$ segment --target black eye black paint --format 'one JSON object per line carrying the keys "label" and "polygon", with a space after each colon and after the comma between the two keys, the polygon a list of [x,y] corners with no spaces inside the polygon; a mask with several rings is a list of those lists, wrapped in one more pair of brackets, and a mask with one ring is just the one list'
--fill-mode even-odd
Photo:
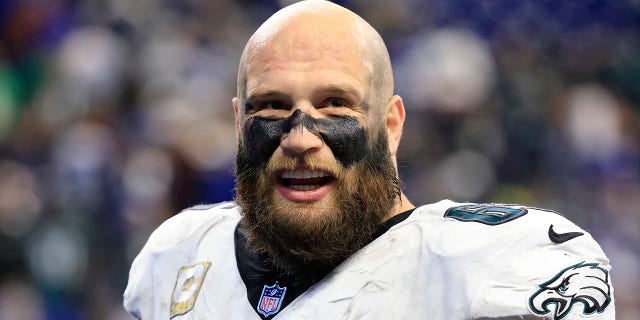
{"label": "black eye black paint", "polygon": [[337,160],[346,168],[355,162],[361,160],[366,153],[367,147],[365,131],[356,118],[349,116],[331,116],[321,119],[316,119],[297,109],[289,118],[269,118],[256,116],[249,119],[244,127],[243,152],[253,166],[258,167],[264,167],[278,146],[283,135],[290,134],[292,130],[306,128],[311,133],[319,137],[329,146]]}

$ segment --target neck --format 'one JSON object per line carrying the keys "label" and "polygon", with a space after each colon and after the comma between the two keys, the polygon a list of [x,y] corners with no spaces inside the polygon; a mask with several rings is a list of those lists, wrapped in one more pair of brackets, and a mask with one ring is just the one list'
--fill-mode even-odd
{"label": "neck", "polygon": [[385,221],[401,213],[411,209],[416,208],[415,207],[408,199],[404,194],[405,193],[401,193],[401,195],[399,199],[397,199],[395,204],[392,208],[388,216],[384,219]]}

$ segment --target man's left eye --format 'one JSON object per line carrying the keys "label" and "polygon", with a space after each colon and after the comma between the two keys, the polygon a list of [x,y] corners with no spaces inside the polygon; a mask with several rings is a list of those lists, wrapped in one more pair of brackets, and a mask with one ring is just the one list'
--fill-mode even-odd
{"label": "man's left eye", "polygon": [[270,102],[263,103],[262,106],[263,109],[280,110],[282,110],[287,109],[287,105],[284,102],[280,101],[268,101]]}
{"label": "man's left eye", "polygon": [[346,100],[339,98],[332,98],[330,99],[329,100],[329,105],[332,107],[345,107],[349,106],[349,104]]}

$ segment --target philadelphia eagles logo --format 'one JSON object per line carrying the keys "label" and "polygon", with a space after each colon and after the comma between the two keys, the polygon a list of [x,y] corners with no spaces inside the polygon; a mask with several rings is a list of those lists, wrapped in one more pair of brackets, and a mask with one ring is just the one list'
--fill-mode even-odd
{"label": "philadelphia eagles logo", "polygon": [[[553,278],[539,286],[539,290],[533,294],[529,300],[529,305],[532,312],[539,315],[547,315],[553,311],[552,319],[559,320],[568,315],[572,308],[577,303],[583,303],[583,314],[587,315],[595,313],[602,313],[611,301],[610,287],[608,276],[608,271],[597,263],[586,263],[582,262],[565,269]],[[550,309],[551,305],[555,305],[555,310]]]}

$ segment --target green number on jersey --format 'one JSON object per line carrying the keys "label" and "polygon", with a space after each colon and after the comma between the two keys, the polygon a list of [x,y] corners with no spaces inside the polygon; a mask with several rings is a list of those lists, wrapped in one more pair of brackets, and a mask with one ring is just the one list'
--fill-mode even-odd
{"label": "green number on jersey", "polygon": [[482,223],[490,225],[498,225],[518,218],[526,214],[528,211],[525,207],[521,207],[498,204],[470,204],[450,208],[445,212],[444,217],[448,217],[462,221],[469,221]]}

